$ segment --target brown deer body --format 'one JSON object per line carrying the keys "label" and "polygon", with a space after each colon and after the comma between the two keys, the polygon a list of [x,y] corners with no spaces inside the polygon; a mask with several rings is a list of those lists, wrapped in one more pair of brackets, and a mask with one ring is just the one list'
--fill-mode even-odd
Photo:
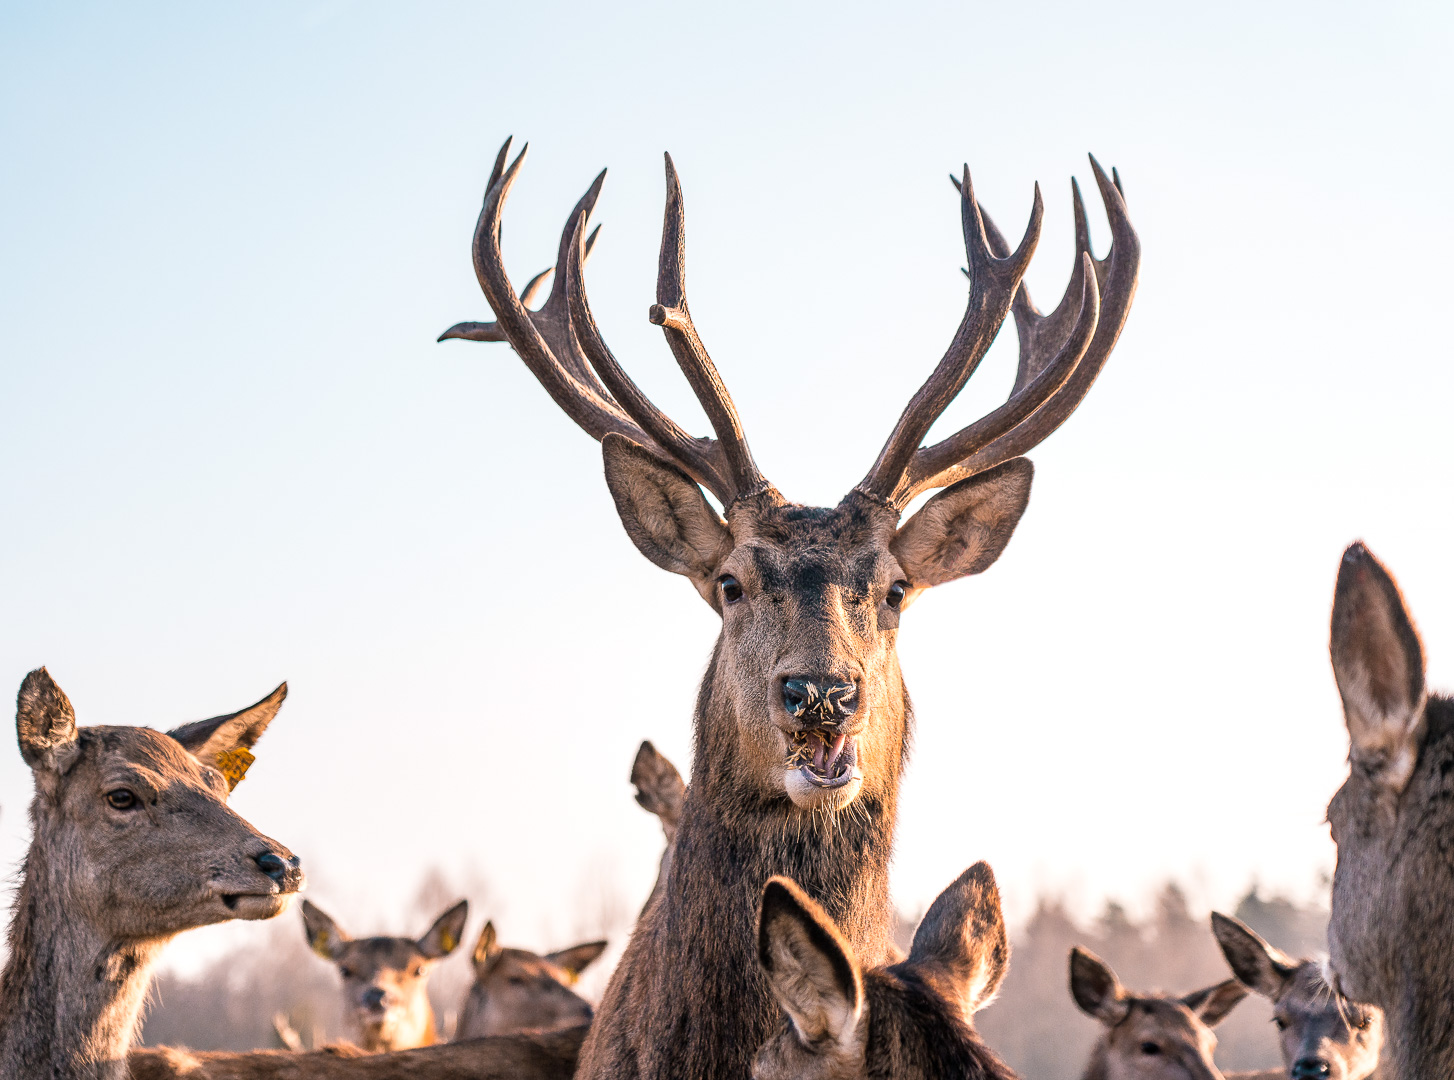
{"label": "brown deer body", "polygon": [[152,970],[165,943],[181,931],[231,919],[265,919],[281,913],[304,882],[296,857],[226,807],[226,795],[252,759],[248,752],[283,702],[285,686],[246,711],[164,732],[138,727],[77,726],[71,703],[42,668],[27,675],[18,696],[17,723],[21,752],[33,770],[32,838],[10,924],[8,961],[0,980],[0,1077],[58,1080],[121,1080]]}
{"label": "brown deer body", "polygon": [[335,964],[341,979],[345,1019],[360,1047],[370,1053],[417,1048],[434,1044],[439,1036],[427,989],[428,976],[437,963],[460,945],[469,908],[463,899],[442,914],[420,939],[384,936],[353,939],[333,919],[306,899],[301,905],[307,941],[317,955]]}
{"label": "brown deer body", "polygon": [[1294,960],[1275,948],[1238,920],[1214,911],[1212,918],[1213,931],[1231,969],[1246,988],[1271,1000],[1285,1069],[1275,1073],[1237,1074],[1242,1077],[1269,1075],[1284,1076],[1297,1080],[1379,1080],[1379,1060],[1383,1039],[1383,1016],[1378,1008],[1349,1001],[1330,985],[1325,963],[1312,959]]}
{"label": "brown deer body", "polygon": [[[924,589],[985,570],[1001,553],[1027,504],[1032,468],[1020,454],[1052,433],[1082,399],[1115,345],[1133,297],[1140,250],[1116,183],[1094,166],[1114,237],[1106,260],[1092,259],[1083,210],[1076,192],[1077,254],[1070,286],[1056,310],[1041,316],[1020,283],[1038,238],[1042,210],[1038,190],[1027,234],[1014,253],[978,207],[966,169],[959,202],[971,284],[965,316],[943,359],[905,410],[871,470],[834,509],[790,503],[763,476],[752,456],[734,405],[693,324],[685,295],[683,199],[668,157],[668,198],[653,322],[660,326],[718,437],[692,438],[645,397],[602,341],[583,291],[584,230],[605,174],[578,203],[562,235],[551,294],[532,312],[506,276],[499,247],[502,208],[524,154],[506,168],[507,143],[497,160],[473,242],[474,268],[498,322],[459,324],[442,336],[509,342],[560,407],[603,446],[607,483],[626,531],[641,552],[660,567],[683,575],[724,620],[694,713],[694,762],[662,895],[649,904],[611,981],[583,1052],[582,1077],[741,1077],[776,1013],[763,974],[743,961],[753,941],[758,898],[769,877],[786,874],[821,904],[864,964],[874,967],[889,955],[888,867],[912,715],[895,652],[900,612]],[[931,426],[969,379],[1013,307],[1020,338],[1020,368],[1011,397],[1002,407],[937,444],[920,446]],[[944,488],[901,526],[899,518],[916,494]],[[698,484],[710,490],[723,509],[713,509]]]}
{"label": "brown deer body", "polygon": [[589,1003],[571,989],[582,971],[605,951],[607,941],[595,941],[544,955],[521,949],[499,946],[492,922],[487,922],[475,947],[473,957],[475,977],[460,1009],[456,1039],[467,1039],[532,1031],[558,1031],[589,1024],[594,1013]]}
{"label": "brown deer body", "polygon": [[585,1027],[566,1031],[475,1039],[392,1053],[368,1054],[348,1045],[312,1051],[197,1052],[171,1048],[135,1049],[129,1058],[130,1080],[569,1080],[574,1074]]}
{"label": "brown deer body", "polygon": [[903,961],[864,971],[850,944],[822,908],[787,878],[774,878],[765,886],[758,929],[758,961],[786,1020],[758,1051],[752,1067],[753,1080],[857,1080],[876,1076],[898,1080],[1013,1080],[1015,1074],[985,1045],[972,1026],[973,1014],[993,999],[1008,966],[1009,948],[993,874],[985,863],[970,868],[935,900],[916,932],[909,956]]}
{"label": "brown deer body", "polygon": [[1449,858],[1449,838],[1454,835],[1454,700],[1427,691],[1422,643],[1394,579],[1360,542],[1345,551],[1336,584],[1331,631],[1331,658],[1350,738],[1349,776],[1329,804],[1327,815],[1337,850],[1328,941],[1337,988],[1350,999],[1380,1006],[1386,1019],[1382,1074],[1397,1080],[1454,1076],[1454,864]]}
{"label": "brown deer body", "polygon": [[1070,953],[1070,989],[1078,1007],[1107,1028],[1092,1051],[1081,1080],[1223,1080],[1214,1060],[1216,1037],[1211,1029],[1245,998],[1247,991],[1237,980],[1229,980],[1179,998],[1163,994],[1138,994],[1125,990],[1108,964],[1079,946]]}

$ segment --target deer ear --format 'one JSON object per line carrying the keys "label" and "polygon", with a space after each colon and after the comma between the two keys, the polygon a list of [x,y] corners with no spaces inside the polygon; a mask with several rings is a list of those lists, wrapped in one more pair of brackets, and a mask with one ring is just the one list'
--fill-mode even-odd
{"label": "deer ear", "polygon": [[644,808],[658,817],[669,842],[674,837],[685,796],[686,787],[677,768],[648,741],[642,742],[633,764],[630,781],[636,788],[636,801]]}
{"label": "deer ear", "polygon": [[1182,1003],[1205,1024],[1209,1027],[1215,1026],[1230,1013],[1232,1009],[1246,997],[1249,989],[1235,978],[1198,991],[1181,998]]}
{"label": "deer ear", "polygon": [[1226,960],[1237,979],[1247,988],[1274,1001],[1281,993],[1287,981],[1296,972],[1297,964],[1283,953],[1272,946],[1239,920],[1214,911],[1211,916],[1212,929]]}
{"label": "deer ear", "polygon": [[962,1005],[966,1020],[993,1000],[1008,968],[1009,948],[996,881],[989,865],[981,861],[968,869],[934,901],[915,932],[908,962],[930,970],[949,983]]}
{"label": "deer ear", "polygon": [[1108,1026],[1113,1026],[1125,1019],[1129,1011],[1128,995],[1109,965],[1088,951],[1076,946],[1071,949],[1069,965],[1071,993],[1078,1006],[1086,1013]]}
{"label": "deer ear", "polygon": [[314,953],[327,960],[335,961],[341,958],[346,943],[351,940],[350,936],[337,925],[332,918],[305,898],[300,905],[305,925],[306,940]]}
{"label": "deer ear", "polygon": [[478,939],[472,955],[473,962],[477,965],[492,963],[502,950],[497,943],[497,936],[492,921],[487,921]]}
{"label": "deer ear", "polygon": [[957,483],[938,493],[898,529],[890,547],[915,589],[926,588],[981,572],[994,563],[1003,551],[1027,505],[1034,469],[1029,459],[1015,458],[986,472]]}
{"label": "deer ear", "polygon": [[1426,697],[1424,656],[1420,640],[1394,579],[1360,541],[1346,549],[1338,575],[1333,608],[1330,649],[1335,678],[1342,697],[1351,744],[1350,763],[1376,783],[1396,793],[1402,792],[1414,772],[1424,725]]}
{"label": "deer ear", "polygon": [[417,943],[418,948],[427,958],[438,959],[448,955],[455,950],[461,942],[468,915],[468,900],[461,900],[440,916],[426,933]]}
{"label": "deer ear", "polygon": [[570,974],[573,980],[579,977],[582,971],[604,952],[608,943],[604,941],[595,941],[548,954],[544,958]]}
{"label": "deer ear", "polygon": [[285,681],[260,701],[238,712],[187,724],[167,733],[204,764],[218,768],[226,776],[231,790],[240,782],[254,758],[250,751],[276,715],[287,695],[287,685]]}
{"label": "deer ear", "polygon": [[17,734],[22,757],[37,775],[38,781],[43,775],[58,776],[65,774],[78,759],[80,748],[73,707],[65,694],[51,678],[45,668],[41,667],[30,672],[23,681],[17,696]]}
{"label": "deer ear", "polygon": [[759,921],[758,958],[775,997],[790,1019],[800,1042],[809,1049],[848,1044],[855,1038],[863,1006],[861,974],[851,948],[827,914],[789,878],[773,877],[765,885]]}
{"label": "deer ear", "polygon": [[606,480],[625,530],[642,554],[663,569],[688,577],[715,608],[715,581],[718,567],[734,548],[728,527],[708,503],[699,486],[686,474],[623,436],[609,432],[602,441]]}

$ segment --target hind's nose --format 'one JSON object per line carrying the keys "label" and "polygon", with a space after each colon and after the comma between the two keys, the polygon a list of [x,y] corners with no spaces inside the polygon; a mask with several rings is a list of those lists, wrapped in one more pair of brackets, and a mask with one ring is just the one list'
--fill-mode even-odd
{"label": "hind's nose", "polygon": [[782,683],[782,697],[785,709],[790,717],[809,722],[838,722],[850,718],[856,710],[858,702],[858,688],[856,683],[823,676],[794,676],[785,678]]}
{"label": "hind's nose", "polygon": [[1324,1080],[1331,1076],[1331,1064],[1323,1058],[1307,1056],[1298,1059],[1293,1065],[1290,1072],[1292,1080]]}
{"label": "hind's nose", "polygon": [[361,996],[360,1001],[363,1006],[370,1009],[377,1009],[382,1008],[386,994],[384,989],[377,987],[369,987]]}
{"label": "hind's nose", "polygon": [[255,861],[259,868],[265,874],[275,881],[281,882],[286,874],[288,869],[287,863],[279,856],[272,852],[266,852],[255,857]]}

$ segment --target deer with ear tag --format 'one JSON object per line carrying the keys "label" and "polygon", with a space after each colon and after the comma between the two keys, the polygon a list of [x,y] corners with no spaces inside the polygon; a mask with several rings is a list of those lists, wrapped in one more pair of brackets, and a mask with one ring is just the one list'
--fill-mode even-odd
{"label": "deer with ear tag", "polygon": [[72,704],[43,667],[25,677],[16,704],[20,751],[32,770],[36,790],[30,809],[32,838],[15,901],[8,941],[9,958],[0,979],[0,1077],[60,1080],[121,1080],[154,965],[167,941],[184,930],[233,919],[266,919],[281,913],[305,882],[298,860],[288,849],[262,834],[226,806],[226,798],[253,759],[252,749],[285,698],[286,684],[249,709],[164,732],[142,727],[77,726]]}
{"label": "deer with ear tag", "polygon": [[[509,343],[560,408],[602,447],[607,484],[627,535],[650,562],[685,577],[723,623],[696,702],[694,765],[662,893],[646,910],[611,981],[583,1051],[581,1078],[739,1078],[771,1028],[776,1010],[762,972],[741,962],[753,944],[759,891],[773,875],[786,875],[822,904],[862,963],[874,966],[890,955],[888,866],[913,715],[895,652],[900,619],[923,590],[985,571],[1005,548],[1028,502],[1033,467],[1022,455],[1050,435],[1083,400],[1118,340],[1135,292],[1140,250],[1118,183],[1091,162],[1113,237],[1105,259],[1093,259],[1080,192],[1073,186],[1077,249],[1066,294],[1048,315],[1035,308],[1022,281],[1038,240],[1043,207],[1037,189],[1026,235],[1013,251],[979,206],[966,168],[960,185],[959,216],[971,274],[965,313],[944,356],[901,415],[869,471],[835,507],[811,507],[786,500],[757,466],[735,406],[696,329],[685,295],[683,194],[670,156],[666,159],[667,199],[655,303],[649,311],[707,415],[716,438],[694,438],[648,399],[600,335],[585,294],[586,224],[601,189],[603,172],[575,207],[561,235],[550,294],[536,311],[526,307],[545,275],[517,294],[504,268],[500,243],[502,211],[525,154],[507,165],[508,140],[496,160],[471,246],[476,275],[497,321],[457,324],[440,337]],[[938,442],[923,446],[930,429],[969,380],[1012,311],[1021,349],[1012,395],[999,408]],[[942,488],[905,522],[899,520],[916,496]]]}

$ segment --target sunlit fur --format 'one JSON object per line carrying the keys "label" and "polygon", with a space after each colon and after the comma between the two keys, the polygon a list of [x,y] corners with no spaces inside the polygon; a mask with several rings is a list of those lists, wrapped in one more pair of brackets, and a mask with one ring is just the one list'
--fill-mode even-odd
{"label": "sunlit fur", "polygon": [[591,1022],[593,1011],[590,1004],[572,989],[581,972],[605,950],[606,941],[590,942],[544,956],[525,949],[501,947],[495,943],[493,926],[488,924],[474,955],[474,979],[461,1005],[455,1038],[463,1039],[510,1034],[518,1032],[562,1030]]}

